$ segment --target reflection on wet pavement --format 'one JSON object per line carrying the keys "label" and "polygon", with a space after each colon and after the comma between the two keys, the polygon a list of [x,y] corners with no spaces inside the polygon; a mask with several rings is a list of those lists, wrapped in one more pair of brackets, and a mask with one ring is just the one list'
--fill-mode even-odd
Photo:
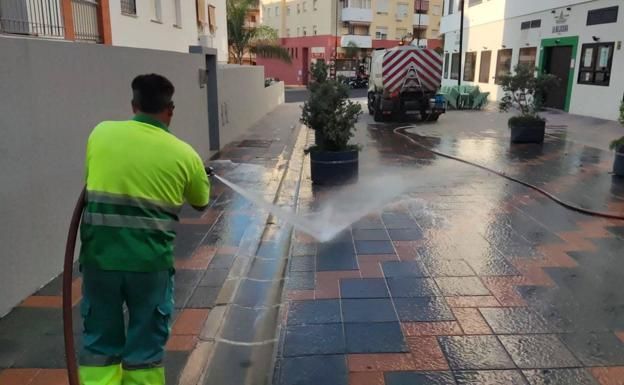
{"label": "reflection on wet pavement", "polygon": [[[618,284],[624,279],[624,222],[574,213],[524,187],[484,171],[433,154],[392,133],[396,124],[376,124],[364,116],[353,141],[363,145],[359,169],[364,180],[391,176],[410,181],[408,188],[398,194],[392,203],[365,216],[331,242],[319,243],[300,231],[294,235],[287,279],[307,284],[287,286],[274,384],[523,384],[624,384],[624,295]],[[510,145],[507,132],[496,127],[464,128],[450,132],[441,130],[434,124],[415,124],[409,133],[426,146],[482,164],[539,186],[583,208],[624,214],[624,181],[610,176],[612,153],[566,141],[559,131],[549,136],[543,145]],[[297,208],[302,213],[315,212],[335,189],[310,186],[308,167],[305,163]],[[394,187],[381,183],[367,191],[371,196]]]}

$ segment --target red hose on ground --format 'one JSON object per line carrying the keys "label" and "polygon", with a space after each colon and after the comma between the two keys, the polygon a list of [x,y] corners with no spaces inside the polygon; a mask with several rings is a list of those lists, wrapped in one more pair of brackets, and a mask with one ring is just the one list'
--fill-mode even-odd
{"label": "red hose on ground", "polygon": [[73,325],[72,310],[73,304],[72,293],[74,254],[80,221],[85,204],[85,188],[83,188],[73,212],[66,242],[63,277],[63,288],[62,293],[63,299],[62,304],[65,352],[69,385],[79,385],[78,367],[76,359],[75,344],[73,332]]}
{"label": "red hose on ground", "polygon": [[588,215],[618,220],[624,220],[624,216],[620,215],[589,210],[564,201],[552,194],[534,185],[512,177],[504,173],[470,161],[432,149],[414,140],[414,139],[404,132],[406,129],[412,127],[399,127],[394,130],[394,133],[404,137],[414,144],[434,154],[466,164],[470,165],[495,174],[509,180],[534,190],[540,193],[560,205],[570,210]]}

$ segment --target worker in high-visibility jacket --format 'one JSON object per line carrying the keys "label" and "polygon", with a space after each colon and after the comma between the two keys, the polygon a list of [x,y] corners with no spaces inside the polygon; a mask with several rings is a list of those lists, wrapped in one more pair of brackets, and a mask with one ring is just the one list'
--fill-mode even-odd
{"label": "worker in high-visibility jacket", "polygon": [[[89,137],[86,152],[86,205],[82,220],[80,262],[83,275],[83,297],[81,308],[84,326],[82,350],[80,356],[80,380],[82,385],[165,385],[165,377],[162,363],[165,345],[169,336],[171,318],[174,307],[173,290],[174,268],[173,247],[178,212],[185,201],[200,211],[208,205],[210,185],[202,160],[192,147],[169,133],[169,127],[175,107],[172,98],[175,89],[170,81],[160,75],[150,74],[136,77],[132,82],[134,119],[126,121],[105,121],[96,126]],[[128,313],[127,331],[124,322],[124,303]]]}

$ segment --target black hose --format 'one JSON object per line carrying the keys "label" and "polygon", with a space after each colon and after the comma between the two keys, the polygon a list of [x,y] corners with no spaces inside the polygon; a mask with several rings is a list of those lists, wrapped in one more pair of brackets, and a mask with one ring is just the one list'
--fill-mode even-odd
{"label": "black hose", "polygon": [[536,191],[562,206],[570,210],[587,215],[606,218],[609,219],[624,220],[624,216],[620,215],[586,209],[565,201],[535,185],[523,181],[510,176],[504,173],[470,161],[448,154],[432,149],[418,142],[405,133],[406,127],[398,127],[393,132],[406,138],[416,145],[434,154],[466,164],[470,165],[495,174],[509,180],[522,185]]}
{"label": "black hose", "polygon": [[83,188],[74,209],[67,237],[64,262],[62,299],[63,325],[67,371],[70,385],[79,385],[78,368],[76,358],[75,344],[73,332],[73,325],[72,310],[73,304],[72,293],[74,254],[76,243],[79,224],[85,204],[85,188]]}

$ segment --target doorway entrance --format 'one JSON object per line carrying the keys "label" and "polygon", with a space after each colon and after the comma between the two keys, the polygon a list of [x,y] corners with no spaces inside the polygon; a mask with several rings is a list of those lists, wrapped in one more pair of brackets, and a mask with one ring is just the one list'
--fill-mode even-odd
{"label": "doorway entrance", "polygon": [[574,59],[576,56],[578,41],[578,37],[566,37],[560,38],[546,39],[542,40],[541,56],[540,61],[540,70],[542,73],[551,74],[560,79],[560,85],[546,91],[544,106],[546,107],[568,111],[569,109],[574,77]]}
{"label": "doorway entrance", "polygon": [[556,47],[549,47],[545,49],[545,61],[544,72],[556,76],[560,81],[560,86],[549,89],[546,95],[545,106],[547,107],[564,110],[565,106],[570,65],[572,57],[572,46],[558,46]]}

